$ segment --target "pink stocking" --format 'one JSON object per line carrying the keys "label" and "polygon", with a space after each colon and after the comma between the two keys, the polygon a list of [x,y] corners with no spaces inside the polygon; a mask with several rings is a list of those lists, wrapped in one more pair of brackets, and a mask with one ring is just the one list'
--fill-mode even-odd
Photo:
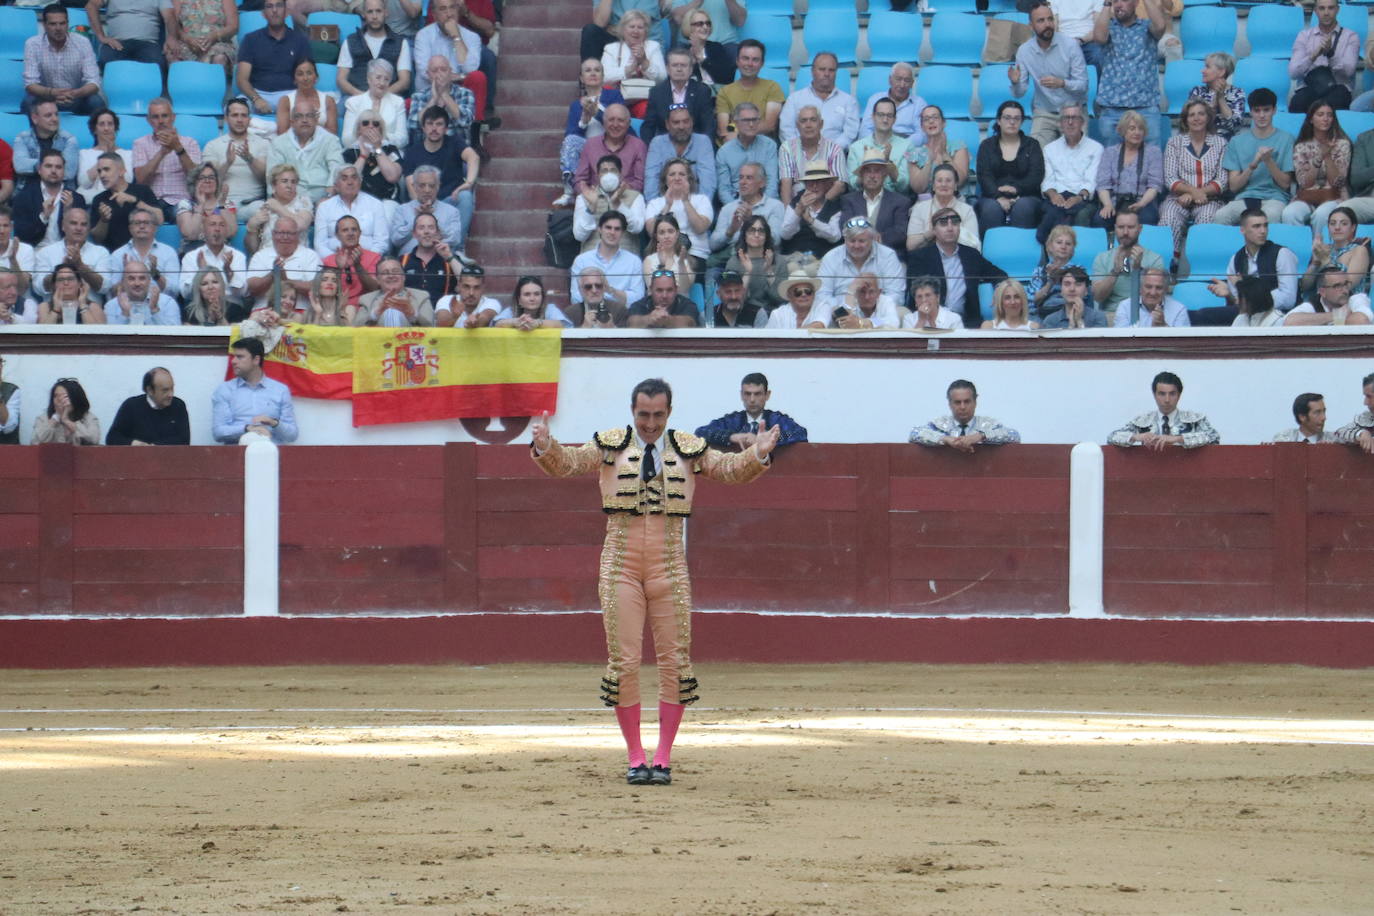
{"label": "pink stocking", "polygon": [[659,733],[658,744],[653,759],[653,766],[669,767],[671,763],[671,750],[686,707],[681,704],[676,704],[659,701]]}
{"label": "pink stocking", "polygon": [[622,706],[615,707],[615,714],[627,748],[628,762],[630,767],[644,766],[646,762],[646,756],[641,742],[640,727],[641,704],[626,707]]}

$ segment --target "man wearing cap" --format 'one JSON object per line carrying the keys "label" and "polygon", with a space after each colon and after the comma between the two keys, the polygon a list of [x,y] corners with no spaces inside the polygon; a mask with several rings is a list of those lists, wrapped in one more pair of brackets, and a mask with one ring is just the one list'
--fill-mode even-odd
{"label": "man wearing cap", "polygon": [[780,430],[776,448],[809,441],[807,430],[786,414],[765,408],[771,394],[767,377],[761,372],[751,372],[741,380],[740,395],[744,409],[727,414],[697,428],[695,433],[713,447],[728,451],[744,451],[756,442],[762,425]]}
{"label": "man wearing cap", "polygon": [[908,253],[908,268],[912,276],[927,276],[940,279],[944,287],[942,299],[947,308],[960,314],[966,327],[979,327],[982,321],[978,287],[980,283],[996,284],[1007,278],[1006,273],[987,259],[978,250],[958,242],[962,219],[953,208],[942,208],[931,217],[935,228],[935,243],[917,248]]}
{"label": "man wearing cap", "polygon": [[871,273],[878,278],[880,291],[898,304],[905,299],[905,273],[901,261],[893,250],[877,241],[877,234],[865,216],[850,217],[844,224],[843,244],[834,248],[822,258],[818,272],[821,282],[817,297],[818,304],[830,310],[843,306],[854,280],[864,273]]}
{"label": "man wearing cap", "polygon": [[882,244],[895,250],[904,250],[911,204],[905,195],[886,189],[887,180],[896,175],[898,169],[881,148],[871,148],[866,154],[858,171],[860,188],[841,197],[840,221],[843,225],[855,217],[864,216],[877,233]]}
{"label": "man wearing cap", "polygon": [[798,268],[794,268],[788,278],[778,285],[778,293],[786,303],[774,309],[764,326],[767,330],[793,330],[813,327],[824,328],[829,315],[817,305],[816,298],[817,280]]}
{"label": "man wearing cap", "polygon": [[763,166],[756,163],[745,163],[740,169],[738,180],[739,198],[723,205],[710,236],[712,252],[723,252],[726,260],[743,241],[740,234],[744,224],[750,217],[757,215],[767,220],[771,234],[776,239],[781,237],[786,209],[778,199],[765,197],[764,191],[766,176]]}
{"label": "man wearing cap", "polygon": [[668,112],[666,132],[654,137],[647,150],[644,175],[644,196],[647,201],[661,196],[660,175],[667,163],[675,159],[683,159],[689,162],[697,180],[698,191],[710,199],[714,199],[716,187],[716,174],[714,148],[707,135],[693,132],[692,115],[685,104],[673,104]]}
{"label": "man wearing cap", "polygon": [[652,272],[648,295],[631,305],[628,312],[627,326],[631,328],[694,328],[699,326],[697,305],[678,292],[676,276],[672,270],[660,269]]}
{"label": "man wearing cap", "polygon": [[784,218],[781,236],[784,255],[805,252],[817,258],[823,257],[840,239],[839,200],[829,192],[836,183],[835,174],[825,162],[815,161],[808,164],[803,175],[803,187],[790,202]]}
{"label": "man wearing cap", "polygon": [[746,293],[743,276],[737,271],[727,269],[720,274],[717,281],[716,292],[718,302],[714,309],[713,326],[718,329],[750,329],[763,327],[769,318],[768,313],[757,305],[746,302]]}

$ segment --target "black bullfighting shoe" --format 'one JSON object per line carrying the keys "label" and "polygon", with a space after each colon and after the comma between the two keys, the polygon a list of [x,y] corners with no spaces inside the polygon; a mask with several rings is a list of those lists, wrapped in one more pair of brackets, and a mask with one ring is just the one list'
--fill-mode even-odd
{"label": "black bullfighting shoe", "polygon": [[650,769],[647,765],[629,766],[626,775],[626,782],[630,785],[647,785],[651,784],[652,778]]}
{"label": "black bullfighting shoe", "polygon": [[671,784],[671,767],[667,766],[658,766],[656,765],[651,767],[649,780],[650,784],[658,786],[665,786]]}

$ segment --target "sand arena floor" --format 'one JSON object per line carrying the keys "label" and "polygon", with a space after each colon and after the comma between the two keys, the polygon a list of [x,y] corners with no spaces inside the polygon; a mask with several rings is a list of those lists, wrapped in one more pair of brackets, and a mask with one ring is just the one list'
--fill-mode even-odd
{"label": "sand arena floor", "polygon": [[[620,741],[609,711],[593,705],[599,671],[593,666],[145,669],[0,672],[0,913],[62,913],[1065,913],[1369,913],[1374,872],[1374,672],[1273,667],[1063,666],[776,666],[699,665],[703,702],[686,715],[670,788],[626,787]],[[653,715],[646,713],[646,746],[654,743]]]}

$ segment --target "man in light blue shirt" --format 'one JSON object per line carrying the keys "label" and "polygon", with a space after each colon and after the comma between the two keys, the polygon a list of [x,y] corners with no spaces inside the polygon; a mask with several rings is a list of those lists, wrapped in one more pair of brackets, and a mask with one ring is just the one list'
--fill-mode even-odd
{"label": "man in light blue shirt", "polygon": [[[613,304],[625,308],[645,297],[645,289],[642,260],[634,254],[621,248],[621,239],[626,227],[626,217],[617,210],[608,210],[598,218],[598,245],[582,253],[573,261],[570,271],[573,278],[580,277],[584,269],[594,266],[603,272],[606,283],[605,298]],[[580,304],[583,300],[580,284],[572,284],[571,299],[574,304]]]}
{"label": "man in light blue shirt", "polygon": [[717,190],[720,201],[726,203],[738,199],[738,179],[740,168],[747,163],[758,163],[765,171],[765,196],[778,198],[778,145],[769,137],[760,135],[761,114],[757,106],[750,102],[741,102],[732,113],[732,117],[737,129],[736,135],[720,146],[716,153]]}
{"label": "man in light blue shirt", "polygon": [[693,133],[693,117],[686,104],[674,103],[669,108],[665,133],[654,137],[648,148],[645,167],[644,194],[646,201],[661,197],[660,178],[663,169],[672,159],[683,159],[689,161],[697,180],[697,191],[714,200],[717,180],[714,147],[707,135]]}
{"label": "man in light blue shirt", "polygon": [[1271,89],[1260,87],[1250,93],[1247,100],[1251,108],[1252,127],[1235,135],[1228,143],[1221,164],[1227,171],[1229,190],[1235,195],[1233,200],[1219,209],[1213,217],[1214,224],[1237,225],[1245,211],[1258,206],[1273,224],[1281,221],[1293,180],[1294,163],[1292,154],[1295,141],[1293,135],[1274,126],[1272,121],[1277,105],[1277,96]]}
{"label": "man in light blue shirt", "polygon": [[130,260],[122,271],[123,275],[118,294],[107,300],[104,306],[107,325],[149,325],[180,326],[182,322],[180,310],[174,299],[152,288],[150,271],[142,262]]}
{"label": "man in light blue shirt", "polygon": [[814,106],[821,112],[823,136],[845,149],[859,136],[860,118],[857,102],[853,96],[836,87],[838,64],[836,55],[825,50],[815,54],[811,68],[812,79],[809,86],[796,89],[787,99],[779,119],[779,136],[782,141],[794,139],[800,134],[796,122],[798,114],[803,107]]}
{"label": "man in light blue shirt", "polygon": [[1047,0],[1035,0],[1029,12],[1030,25],[1035,37],[1018,48],[1014,65],[1008,71],[1013,95],[1020,98],[1033,86],[1031,135],[1044,147],[1060,136],[1058,116],[1063,107],[1073,104],[1082,105],[1086,102],[1088,84],[1084,57],[1077,41],[1056,32],[1054,14]]}
{"label": "man in light blue shirt", "polygon": [[216,441],[227,444],[239,444],[247,433],[268,436],[277,444],[293,443],[299,435],[291,395],[285,385],[264,375],[262,367],[265,351],[262,342],[255,338],[241,338],[231,345],[231,360],[235,378],[219,384],[212,397],[212,432]]}

